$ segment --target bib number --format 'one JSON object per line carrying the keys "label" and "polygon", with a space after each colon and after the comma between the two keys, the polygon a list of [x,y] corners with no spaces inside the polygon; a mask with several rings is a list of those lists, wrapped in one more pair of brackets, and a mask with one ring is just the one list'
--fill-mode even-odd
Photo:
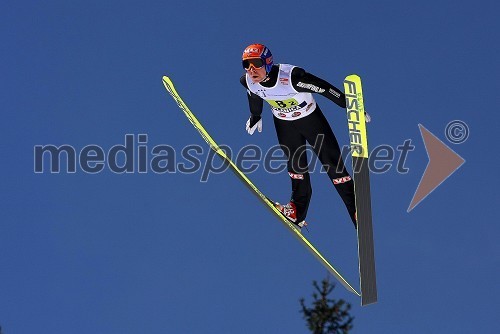
{"label": "bib number", "polygon": [[273,107],[283,109],[287,109],[298,105],[298,101],[292,98],[293,99],[281,100],[267,100],[268,103]]}

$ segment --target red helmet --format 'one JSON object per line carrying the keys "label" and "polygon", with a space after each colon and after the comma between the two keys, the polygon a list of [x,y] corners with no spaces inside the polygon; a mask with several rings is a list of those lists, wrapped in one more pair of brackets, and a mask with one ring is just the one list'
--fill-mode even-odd
{"label": "red helmet", "polygon": [[[250,67],[250,63],[252,63],[254,67],[259,68],[265,66],[266,71],[268,74],[271,70],[273,63],[273,57],[270,50],[265,46],[261,44],[252,44],[247,46],[244,51],[242,56],[243,66],[246,70]],[[254,62],[250,62],[249,59],[260,59],[261,61]]]}

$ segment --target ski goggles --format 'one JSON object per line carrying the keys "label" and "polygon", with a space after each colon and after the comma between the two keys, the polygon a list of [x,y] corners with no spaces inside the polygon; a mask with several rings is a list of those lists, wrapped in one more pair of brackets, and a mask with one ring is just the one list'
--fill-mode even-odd
{"label": "ski goggles", "polygon": [[260,58],[253,58],[249,59],[246,59],[242,61],[243,68],[246,70],[250,70],[251,67],[254,67],[255,69],[259,69],[263,67],[265,65],[263,60]]}

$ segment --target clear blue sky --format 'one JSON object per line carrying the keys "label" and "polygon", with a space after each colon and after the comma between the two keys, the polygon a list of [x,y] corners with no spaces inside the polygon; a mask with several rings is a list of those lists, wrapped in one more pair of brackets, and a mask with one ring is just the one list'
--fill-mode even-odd
{"label": "clear blue sky", "polygon": [[[277,62],[296,64],[340,87],[345,76],[355,72],[363,78],[366,106],[372,117],[369,131],[371,148],[383,144],[395,146],[410,138],[415,146],[405,165],[411,170],[402,176],[394,169],[371,177],[379,296],[379,303],[362,309],[357,298],[338,285],[333,296],[351,302],[355,333],[492,333],[498,327],[500,255],[497,208],[499,204],[496,142],[499,125],[498,3],[481,0],[467,5],[452,1],[267,2],[206,1],[143,1],[2,1],[0,5],[1,141],[0,322],[5,334],[54,333],[308,333],[297,301],[312,294],[311,281],[324,279],[326,271],[247,190],[231,172],[210,176],[208,183],[200,183],[201,172],[190,174],[115,174],[107,169],[93,176],[79,169],[73,174],[34,174],[34,145],[67,144],[79,149],[92,144],[108,149],[123,143],[126,134],[148,134],[148,149],[160,144],[171,145],[178,154],[188,144],[205,144],[164,89],[160,77],[169,74],[184,99],[219,143],[228,144],[235,150],[252,143],[265,149],[277,144],[270,110],[266,107],[263,133],[249,137],[243,129],[248,113],[246,95],[238,80],[242,73],[240,58],[244,46],[257,41],[269,45]],[[355,233],[339,198],[325,175],[312,174],[314,192],[309,215],[310,239],[354,285],[358,281]],[[419,122],[467,160],[463,166],[410,213],[406,211],[428,161],[418,127]],[[288,174],[270,175],[261,169],[249,176],[268,195],[284,202],[290,196]],[[336,105],[320,96],[316,97],[342,144],[348,141],[345,114]],[[470,138],[460,146],[448,143],[443,135],[446,124],[456,118],[469,124]]]}

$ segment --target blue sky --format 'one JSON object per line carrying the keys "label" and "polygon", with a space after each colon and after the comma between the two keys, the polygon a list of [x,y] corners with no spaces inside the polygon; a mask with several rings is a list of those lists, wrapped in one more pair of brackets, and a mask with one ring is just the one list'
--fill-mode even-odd
{"label": "blue sky", "polygon": [[[207,183],[200,183],[201,173],[144,173],[116,174],[107,169],[99,173],[34,173],[34,145],[70,145],[78,151],[91,143],[105,149],[124,144],[125,134],[148,134],[147,146],[170,145],[178,153],[189,144],[206,146],[162,86],[161,75],[169,75],[186,102],[217,141],[236,151],[250,143],[266,149],[277,144],[269,108],[265,110],[263,133],[249,137],[243,129],[249,112],[245,92],[237,80],[242,73],[240,57],[245,46],[256,41],[267,44],[278,62],[295,64],[341,88],[344,77],[354,72],[362,76],[366,107],[373,119],[369,127],[369,144],[398,146],[410,138],[416,149],[407,158],[408,174],[398,174],[395,169],[372,175],[372,188],[379,303],[362,308],[357,298],[338,285],[333,294],[353,304],[354,333],[492,333],[497,326],[500,258],[496,209],[499,203],[495,131],[499,129],[499,83],[497,3],[483,0],[465,6],[453,1],[305,2],[300,1],[249,3],[226,1],[199,2],[187,0],[182,2],[76,1],[4,1],[0,4],[2,136],[0,254],[0,323],[5,333],[308,333],[299,310],[299,297],[310,298],[313,280],[323,280],[327,271],[291,236],[230,172],[210,176]],[[355,232],[327,176],[314,172],[309,238],[354,285],[358,281]],[[417,124],[423,125],[465,159],[466,163],[410,213],[406,211],[428,161]],[[269,196],[285,202],[290,194],[288,174],[270,175],[260,168],[249,177]],[[322,97],[316,97],[342,145],[348,141],[344,111]],[[460,146],[448,143],[443,132],[447,123],[457,119],[468,123],[470,138]]]}

